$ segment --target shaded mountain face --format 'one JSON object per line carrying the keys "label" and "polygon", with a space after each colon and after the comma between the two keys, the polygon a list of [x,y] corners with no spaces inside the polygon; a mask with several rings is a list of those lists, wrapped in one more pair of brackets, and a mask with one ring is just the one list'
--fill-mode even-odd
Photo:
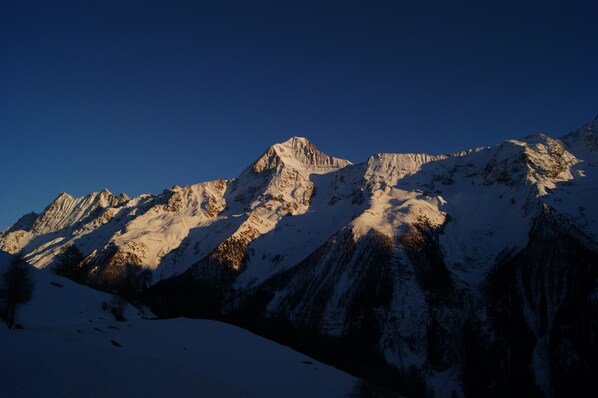
{"label": "shaded mountain face", "polygon": [[237,178],[166,189],[161,195],[116,196],[105,190],[78,199],[63,193],[39,215],[31,213],[0,234],[0,249],[13,253],[22,251],[28,262],[40,268],[57,266],[66,247],[77,246],[81,256],[75,264],[79,281],[103,289],[119,291],[144,302],[162,316],[214,317],[234,322],[298,348],[405,393],[480,396],[517,394],[514,385],[528,395],[549,396],[588,386],[597,369],[598,275],[598,208],[594,199],[598,189],[598,119],[557,140],[540,134],[490,147],[437,156],[422,154],[376,154],[358,165],[324,154],[302,137],[271,146]]}

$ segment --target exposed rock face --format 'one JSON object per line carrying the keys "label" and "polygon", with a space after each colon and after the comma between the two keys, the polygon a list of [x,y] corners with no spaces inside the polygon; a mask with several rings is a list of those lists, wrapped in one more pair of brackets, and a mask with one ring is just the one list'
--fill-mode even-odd
{"label": "exposed rock face", "polygon": [[75,244],[81,251],[88,284],[105,289],[122,289],[149,304],[161,316],[199,316],[226,319],[311,353],[411,396],[433,391],[437,396],[563,395],[570,390],[581,396],[584,388],[595,387],[591,375],[597,373],[598,279],[598,207],[595,202],[598,173],[597,122],[592,122],[558,140],[541,134],[491,147],[438,156],[423,154],[378,154],[357,165],[322,153],[303,137],[272,146],[237,178],[164,190],[163,194],[129,198],[104,191],[76,199],[62,193],[41,215],[29,214],[0,234],[0,248],[12,252],[23,251],[28,261],[40,268],[51,267],[64,246]]}

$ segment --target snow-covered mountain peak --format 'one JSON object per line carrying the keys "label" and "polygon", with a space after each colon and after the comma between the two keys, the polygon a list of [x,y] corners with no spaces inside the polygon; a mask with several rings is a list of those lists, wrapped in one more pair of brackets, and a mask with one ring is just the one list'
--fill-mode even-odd
{"label": "snow-covered mountain peak", "polygon": [[277,145],[289,147],[298,147],[313,146],[313,144],[307,139],[308,138],[295,136],[290,138],[286,141],[282,143],[276,144],[274,145]]}
{"label": "snow-covered mountain peak", "polygon": [[598,114],[593,120],[589,122],[582,126],[581,130],[587,132],[591,132],[595,133],[598,132]]}
{"label": "snow-covered mountain peak", "polygon": [[128,196],[124,194],[116,196],[105,189],[100,192],[96,192],[77,198],[63,191],[42,213],[36,220],[33,226],[33,232],[37,234],[57,231],[68,226],[72,226],[77,222],[93,214],[97,215],[98,209],[113,207],[117,207],[129,200]]}
{"label": "snow-covered mountain peak", "polygon": [[15,231],[24,231],[29,232],[32,228],[39,215],[35,212],[31,212],[26,214],[19,218],[15,224],[11,226],[6,228],[2,233],[9,233]]}
{"label": "snow-covered mountain peak", "polygon": [[538,134],[534,134],[526,136],[522,141],[510,140],[508,141],[513,142],[521,142],[521,146],[526,144],[531,145],[540,143],[542,144],[547,141],[549,137],[543,133],[536,133]]}
{"label": "snow-covered mountain peak", "polygon": [[566,146],[572,150],[581,154],[589,161],[596,158],[598,151],[598,115],[595,119],[585,124],[578,129],[568,134],[561,138],[561,141],[565,143]]}
{"label": "snow-covered mountain peak", "polygon": [[529,185],[535,187],[535,194],[546,195],[546,188],[553,189],[556,183],[569,180],[573,178],[570,172],[570,167],[578,162],[577,158],[567,150],[561,141],[553,139],[543,134],[537,134],[528,136],[521,140],[512,139],[488,150],[489,158],[485,162],[482,173],[486,186],[495,183],[499,183],[514,187],[520,187],[524,185]]}
{"label": "snow-covered mountain peak", "polygon": [[55,203],[61,203],[65,201],[73,200],[74,198],[73,196],[66,192],[61,192],[54,200],[50,205],[50,206]]}
{"label": "snow-covered mountain peak", "polygon": [[347,160],[336,158],[319,151],[310,141],[302,137],[293,137],[284,142],[272,145],[250,168],[254,173],[261,173],[262,171],[276,169],[284,165],[292,168],[298,171],[305,171],[319,174],[342,168],[352,163]]}

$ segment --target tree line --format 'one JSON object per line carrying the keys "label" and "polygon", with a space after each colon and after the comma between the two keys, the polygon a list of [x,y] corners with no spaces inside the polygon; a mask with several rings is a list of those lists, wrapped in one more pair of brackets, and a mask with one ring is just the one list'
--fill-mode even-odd
{"label": "tree line", "polygon": [[25,261],[21,254],[17,254],[13,258],[8,268],[0,274],[0,318],[2,318],[10,329],[19,327],[16,321],[17,308],[31,299],[34,289],[34,283],[32,278],[30,266]]}

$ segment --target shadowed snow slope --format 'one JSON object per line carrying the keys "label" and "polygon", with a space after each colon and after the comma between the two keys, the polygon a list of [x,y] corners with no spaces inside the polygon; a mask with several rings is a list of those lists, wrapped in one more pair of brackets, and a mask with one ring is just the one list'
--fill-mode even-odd
{"label": "shadowed snow slope", "polygon": [[[348,375],[280,345],[233,326],[214,321],[185,319],[143,320],[133,306],[129,305],[125,313],[126,322],[117,322],[111,313],[102,309],[102,303],[110,303],[111,296],[74,283],[44,271],[34,271],[33,275],[36,287],[31,301],[19,308],[18,321],[25,329],[9,330],[0,324],[0,397],[132,396],[271,397],[289,396],[298,397],[344,397],[353,386],[355,380]],[[0,251],[0,269],[4,271],[11,259],[10,255]]]}

